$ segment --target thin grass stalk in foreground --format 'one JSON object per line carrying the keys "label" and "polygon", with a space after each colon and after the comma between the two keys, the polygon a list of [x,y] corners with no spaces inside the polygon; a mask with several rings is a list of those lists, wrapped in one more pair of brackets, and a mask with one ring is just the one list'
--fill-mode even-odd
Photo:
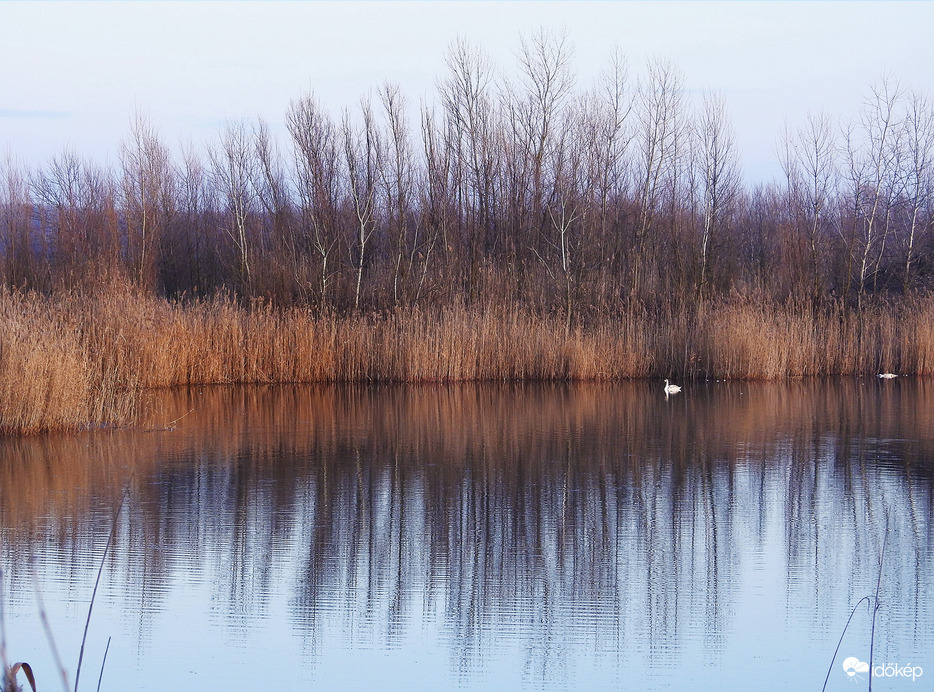
{"label": "thin grass stalk in foreground", "polygon": [[109,647],[111,643],[112,637],[109,636],[103,657],[100,672],[98,684],[97,688],[97,692],[100,692],[103,674],[106,662],[107,655],[109,651]]}
{"label": "thin grass stalk in foreground", "polygon": [[869,682],[869,692],[872,690],[872,673],[874,642],[874,635],[876,616],[879,606],[879,594],[881,583],[883,565],[889,530],[889,520],[886,516],[886,529],[880,559],[879,571],[872,615],[872,620],[870,644],[870,652],[869,663],[870,667]]}
{"label": "thin grass stalk in foreground", "polygon": [[124,494],[114,516],[111,531],[101,561],[98,571],[89,607],[80,649],[76,673],[74,692],[77,692],[87,635],[97,591],[105,563],[107,555],[112,544],[116,531],[117,523],[126,495]]}
{"label": "thin grass stalk in foreground", "polygon": [[822,688],[822,692],[825,690],[837,655],[843,639],[852,619],[860,605],[865,600],[872,609],[872,622],[870,640],[869,675],[869,689],[871,692],[872,684],[872,668],[874,641],[874,634],[876,614],[879,607],[879,593],[881,586],[882,571],[887,543],[889,528],[888,517],[886,523],[886,529],[880,559],[879,571],[877,577],[877,584],[874,598],[869,596],[862,597],[854,606],[840,636],[828,669],[824,684]]}
{"label": "thin grass stalk in foreground", "polygon": [[[830,663],[822,690],[822,692],[825,690],[838,653],[846,632],[854,615],[862,602],[866,600],[868,606],[871,602],[871,596],[864,596],[855,604],[845,625],[839,639]],[[871,666],[870,668],[870,679],[871,677]]]}

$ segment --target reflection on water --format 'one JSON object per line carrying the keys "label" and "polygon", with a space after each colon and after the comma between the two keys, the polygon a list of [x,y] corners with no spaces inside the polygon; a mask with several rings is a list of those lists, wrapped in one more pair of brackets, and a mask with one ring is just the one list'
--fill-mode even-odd
{"label": "reflection on water", "polygon": [[[121,499],[125,496],[94,610],[82,682],[96,681],[107,636],[113,636],[101,689],[246,689],[250,687],[377,689],[634,689],[762,686],[819,689],[852,605],[874,592],[887,524],[889,530],[875,643],[875,660],[933,666],[934,614],[931,604],[934,384],[922,381],[856,380],[789,384],[698,383],[668,400],[649,384],[356,387],[212,388],[161,394],[152,406],[153,429],[190,411],[173,430],[101,432],[82,436],[0,441],[0,560],[8,655],[30,661],[51,684],[55,671],[37,615],[33,572],[72,677],[94,579]],[[840,653],[868,659],[870,617],[862,607],[853,620]],[[850,683],[838,659],[828,690]]]}

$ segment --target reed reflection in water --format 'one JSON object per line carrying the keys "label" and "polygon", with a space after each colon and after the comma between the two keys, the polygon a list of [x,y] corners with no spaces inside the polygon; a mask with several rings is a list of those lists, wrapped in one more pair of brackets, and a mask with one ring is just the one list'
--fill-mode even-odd
{"label": "reed reflection in water", "polygon": [[[934,642],[931,602],[934,387],[926,381],[851,380],[792,384],[700,383],[667,401],[654,384],[222,388],[163,393],[153,405],[153,427],[192,411],[172,429],[0,441],[0,510],[4,601],[9,654],[55,676],[36,614],[31,555],[60,649],[76,658],[91,590],[117,507],[127,494],[95,607],[86,659],[99,662],[108,636],[113,636],[102,689],[244,689],[254,686],[401,689],[640,689],[726,686],[819,687],[852,606],[874,590],[887,523],[889,533],[875,646],[876,659],[924,665]],[[869,615],[858,610],[841,653],[868,658]],[[838,663],[830,690],[849,683]]]}

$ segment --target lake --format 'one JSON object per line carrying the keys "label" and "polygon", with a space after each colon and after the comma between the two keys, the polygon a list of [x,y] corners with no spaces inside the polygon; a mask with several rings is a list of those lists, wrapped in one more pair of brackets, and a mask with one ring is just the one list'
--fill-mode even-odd
{"label": "lake", "polygon": [[921,689],[934,672],[934,381],[863,379],[779,382],[681,382],[685,391],[666,399],[660,383],[220,387],[154,393],[147,428],[0,440],[0,550],[4,638],[7,658],[34,666],[40,691],[65,687],[41,619],[44,615],[70,686],[74,681],[88,610],[100,570],[80,673],[80,690],[132,690],[235,690],[258,689],[424,690],[821,689],[842,690],[869,683],[869,656],[883,689]]}

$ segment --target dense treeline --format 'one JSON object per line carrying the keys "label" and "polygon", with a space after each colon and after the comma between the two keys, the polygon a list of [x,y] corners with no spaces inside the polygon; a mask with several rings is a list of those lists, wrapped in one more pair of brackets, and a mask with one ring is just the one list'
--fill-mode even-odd
{"label": "dense treeline", "polygon": [[620,308],[691,303],[702,297],[741,296],[787,304],[860,306],[868,296],[923,291],[931,284],[934,110],[927,96],[904,89],[891,77],[870,88],[859,118],[841,124],[826,114],[812,114],[803,128],[778,134],[783,180],[753,187],[745,184],[726,104],[717,92],[690,100],[680,71],[668,62],[650,61],[638,76],[630,76],[622,56],[613,55],[598,83],[584,88],[575,82],[571,46],[563,36],[542,32],[520,43],[514,80],[502,77],[481,50],[462,40],[449,47],[435,105],[422,105],[417,117],[398,88],[388,83],[336,118],[310,93],[294,99],[286,112],[287,141],[276,141],[265,121],[229,123],[203,155],[191,149],[176,157],[150,122],[137,115],[121,148],[119,170],[105,170],[67,150],[34,172],[7,161],[0,200],[0,280],[9,288],[49,294],[61,288],[84,290],[105,278],[131,281],[146,292],[166,297],[205,297],[222,293],[330,314],[461,305],[522,305],[534,312],[561,317],[568,329]]}

